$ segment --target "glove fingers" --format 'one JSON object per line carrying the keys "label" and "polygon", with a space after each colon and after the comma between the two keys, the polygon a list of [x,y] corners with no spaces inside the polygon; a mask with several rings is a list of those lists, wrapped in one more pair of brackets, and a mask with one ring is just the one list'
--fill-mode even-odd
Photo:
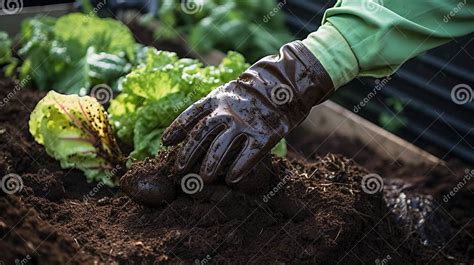
{"label": "glove fingers", "polygon": [[214,138],[223,130],[225,129],[225,125],[223,120],[218,118],[206,118],[205,120],[201,120],[191,131],[186,139],[185,144],[181,148],[179,152],[177,163],[177,168],[178,172],[185,172],[191,169],[191,168],[199,157],[206,153],[210,144],[212,143]]}
{"label": "glove fingers", "polygon": [[231,185],[237,183],[244,177],[245,177],[252,168],[257,165],[259,161],[263,156],[265,152],[255,141],[251,140],[247,140],[246,145],[237,157],[235,161],[232,165],[230,170],[226,178],[226,184]]}
{"label": "glove fingers", "polygon": [[205,182],[210,182],[214,181],[218,174],[220,174],[224,166],[229,164],[225,162],[231,159],[229,156],[231,151],[238,147],[242,137],[236,137],[236,133],[232,129],[228,129],[216,138],[210,147],[203,161],[200,172],[201,176]]}
{"label": "glove fingers", "polygon": [[189,107],[176,118],[172,123],[172,124],[165,129],[162,139],[163,145],[168,146],[177,144],[185,139],[187,135],[198,122],[207,115],[213,110],[213,104],[208,100],[203,99],[203,100],[198,101]]}

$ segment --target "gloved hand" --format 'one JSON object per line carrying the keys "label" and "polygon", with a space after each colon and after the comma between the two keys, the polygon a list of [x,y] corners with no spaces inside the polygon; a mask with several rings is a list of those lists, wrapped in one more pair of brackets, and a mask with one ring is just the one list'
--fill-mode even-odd
{"label": "gloved hand", "polygon": [[187,172],[204,155],[200,169],[200,174],[205,182],[210,182],[226,170],[226,184],[234,184],[241,180],[265,155],[269,153],[274,145],[292,129],[302,122],[309,113],[313,106],[325,100],[334,89],[330,77],[316,58],[299,40],[285,45],[281,48],[279,56],[268,56],[258,61],[242,74],[237,79],[219,87],[184,111],[165,131],[163,137],[163,145],[174,145],[185,140],[177,159],[177,172]]}

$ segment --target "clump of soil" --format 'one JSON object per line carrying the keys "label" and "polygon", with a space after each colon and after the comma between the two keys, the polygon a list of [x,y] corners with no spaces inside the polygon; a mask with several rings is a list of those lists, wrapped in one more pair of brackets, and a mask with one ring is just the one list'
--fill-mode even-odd
{"label": "clump of soil", "polygon": [[175,152],[160,152],[155,159],[151,160],[148,158],[144,161],[134,163],[125,175],[121,178],[120,183],[121,189],[129,195],[137,203],[152,207],[156,207],[171,203],[176,197],[177,189],[176,185],[177,178],[174,178],[170,170],[171,165],[175,163]]}

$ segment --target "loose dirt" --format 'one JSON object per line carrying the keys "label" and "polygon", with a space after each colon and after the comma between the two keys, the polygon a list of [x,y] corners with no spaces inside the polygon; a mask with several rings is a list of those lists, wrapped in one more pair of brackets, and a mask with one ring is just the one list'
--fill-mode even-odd
{"label": "loose dirt", "polygon": [[450,226],[452,231],[441,246],[428,255],[434,256],[432,262],[437,258],[456,263],[474,263],[474,195],[473,166],[454,159],[447,161],[446,165],[434,166],[410,166],[398,160],[383,160],[366,144],[359,141],[335,135],[330,136],[310,134],[304,130],[300,129],[295,131],[287,137],[289,144],[289,157],[293,159],[300,159],[306,161],[310,161],[329,153],[339,154],[352,159],[357,163],[370,171],[380,175],[387,184],[392,181],[402,180],[405,185],[410,185],[409,189],[419,194],[431,196],[437,206],[433,212],[432,216],[437,215],[443,216],[445,220]]}

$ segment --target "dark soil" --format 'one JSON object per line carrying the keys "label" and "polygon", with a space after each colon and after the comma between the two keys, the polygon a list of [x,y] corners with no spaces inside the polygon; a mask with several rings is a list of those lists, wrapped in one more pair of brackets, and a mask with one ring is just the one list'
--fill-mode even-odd
{"label": "dark soil", "polygon": [[371,172],[375,172],[384,178],[386,182],[400,179],[412,186],[411,188],[421,194],[431,195],[438,206],[432,215],[442,215],[450,225],[453,231],[444,244],[434,251],[435,258],[440,256],[450,261],[457,262],[474,263],[474,187],[473,174],[468,174],[468,170],[474,170],[473,166],[457,160],[451,160],[442,165],[436,167],[430,166],[416,166],[405,165],[402,161],[382,160],[367,144],[335,135],[329,136],[311,134],[301,129],[293,132],[287,139],[289,143],[289,157],[309,161],[314,160],[328,153],[340,154],[353,160]]}
{"label": "dark soil", "polygon": [[1,214],[0,221],[0,243],[1,255],[0,260],[2,264],[24,264],[28,263],[37,264],[65,264],[75,256],[77,262],[81,261],[86,262],[91,259],[88,254],[81,250],[74,241],[70,237],[63,234],[55,227],[40,217],[35,209],[27,206],[22,202],[20,197],[14,196],[6,196],[0,195],[0,210]]}

